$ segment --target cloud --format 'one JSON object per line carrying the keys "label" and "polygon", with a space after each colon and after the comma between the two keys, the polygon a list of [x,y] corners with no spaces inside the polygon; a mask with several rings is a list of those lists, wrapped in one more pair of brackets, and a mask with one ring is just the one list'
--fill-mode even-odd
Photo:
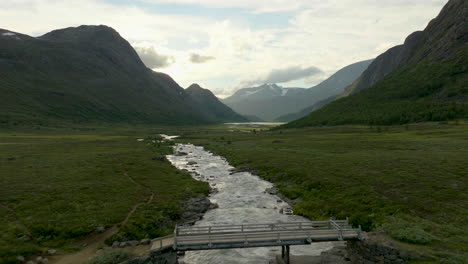
{"label": "cloud", "polygon": [[242,81],[238,86],[244,88],[249,86],[262,84],[265,83],[284,83],[288,82],[302,79],[306,78],[310,78],[313,76],[321,74],[322,72],[320,69],[314,66],[306,67],[294,66],[289,67],[281,69],[273,69],[262,78],[247,80]]}
{"label": "cloud", "polygon": [[341,6],[352,8],[361,4],[365,4],[368,6],[396,6],[411,7],[415,5],[423,5],[427,6],[434,5],[440,5],[440,3],[446,3],[448,0],[381,0],[377,1],[373,0],[341,0],[339,1],[309,0],[231,0],[219,1],[221,0],[138,0],[141,2],[163,4],[175,4],[181,6],[185,5],[198,6],[209,8],[233,8],[244,9],[254,13],[264,13],[289,12],[307,9],[318,9],[325,7],[333,6],[333,8],[338,8]]}
{"label": "cloud", "polygon": [[[156,55],[155,65],[144,58],[145,63],[155,66],[168,65],[162,69],[184,87],[196,82],[220,95],[228,96],[237,90],[244,79],[250,82],[282,81],[296,78],[306,66],[315,65],[323,72],[281,84],[290,87],[310,87],[343,67],[355,62],[375,57],[389,47],[402,43],[406,36],[415,31],[423,29],[431,19],[435,17],[448,0],[257,0],[220,1],[216,0],[144,0],[122,1],[94,0],[67,1],[49,0],[0,0],[0,24],[2,28],[31,35],[38,36],[55,29],[86,24],[104,24],[114,28],[135,47],[154,47]],[[283,18],[267,27],[258,26],[259,20],[275,19],[276,14],[250,15],[254,13],[281,12],[291,10]],[[190,59],[190,54],[208,55],[217,58],[207,63],[194,64]],[[169,7],[170,13],[156,7],[162,3]],[[229,10],[216,10],[215,8],[236,8]]]}
{"label": "cloud", "polygon": [[134,48],[142,60],[148,68],[163,68],[167,67],[175,62],[174,58],[170,56],[164,55],[157,53],[154,47],[134,47]]}
{"label": "cloud", "polygon": [[192,53],[191,55],[190,53],[190,59],[189,57],[190,62],[197,64],[199,64],[207,62],[211,60],[213,60],[216,58],[213,56],[204,56],[196,53]]}

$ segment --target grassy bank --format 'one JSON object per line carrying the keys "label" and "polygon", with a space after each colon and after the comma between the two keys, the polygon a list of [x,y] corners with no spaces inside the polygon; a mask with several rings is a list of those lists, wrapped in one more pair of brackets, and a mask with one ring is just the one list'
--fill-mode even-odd
{"label": "grassy bank", "polygon": [[208,185],[194,180],[187,174],[180,173],[165,160],[152,159],[169,153],[171,149],[168,144],[147,144],[148,139],[140,143],[139,138],[155,137],[161,129],[131,127],[127,128],[113,127],[115,128],[49,129],[34,130],[6,129],[0,131],[0,263],[17,263],[13,260],[19,255],[26,256],[52,248],[68,251],[79,250],[80,243],[75,243],[85,236],[92,234],[101,226],[108,228],[122,222],[133,208],[137,208],[118,232],[107,241],[135,239],[164,235],[173,230],[173,225],[180,215],[179,202],[195,194],[208,192]]}
{"label": "grassy bank", "polygon": [[400,245],[431,256],[427,263],[466,263],[468,246],[468,195],[466,191],[468,184],[468,124],[462,123],[436,123],[378,127],[358,126],[324,127],[291,130],[259,131],[253,133],[229,132],[227,128],[194,131],[186,134],[182,140],[201,145],[227,158],[234,166],[248,166],[260,170],[260,176],[276,184],[282,193],[296,201],[295,212],[313,219],[322,219],[334,216],[341,218],[348,216],[354,225],[360,225],[366,230],[382,229],[395,239],[402,241]]}

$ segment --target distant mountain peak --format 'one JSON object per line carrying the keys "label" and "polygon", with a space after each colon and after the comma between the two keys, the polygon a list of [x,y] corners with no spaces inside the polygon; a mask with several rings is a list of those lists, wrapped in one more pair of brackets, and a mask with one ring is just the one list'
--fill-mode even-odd
{"label": "distant mountain peak", "polygon": [[285,115],[298,112],[312,105],[317,102],[338,94],[343,91],[345,87],[352,83],[368,66],[372,60],[368,60],[355,63],[342,68],[329,78],[318,85],[308,89],[302,88],[283,87],[274,83],[266,83],[256,87],[240,89],[231,96],[222,101],[239,113],[248,116],[257,116],[263,120],[270,121]]}
{"label": "distant mountain peak", "polygon": [[205,89],[203,88],[199,85],[199,84],[195,83],[191,84],[187,89]]}

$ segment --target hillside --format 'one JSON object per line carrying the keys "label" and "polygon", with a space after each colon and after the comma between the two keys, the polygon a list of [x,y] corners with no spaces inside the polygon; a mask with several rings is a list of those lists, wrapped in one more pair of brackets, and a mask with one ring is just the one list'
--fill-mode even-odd
{"label": "hillside", "polygon": [[394,47],[378,57],[360,77],[357,81],[347,88],[343,96],[348,96],[335,101],[299,120],[292,122],[282,127],[301,127],[317,125],[357,124],[373,124],[377,125],[400,124],[415,122],[451,120],[458,118],[466,118],[468,113],[468,81],[467,69],[468,61],[468,40],[466,15],[468,10],[468,2],[461,0],[451,0],[442,10],[438,17],[430,22],[424,31],[411,34],[401,46]]}
{"label": "hillside", "polygon": [[[244,115],[253,115],[269,121],[273,120],[286,121],[291,121],[288,114],[297,113],[313,105],[318,102],[339,94],[349,85],[368,67],[372,60],[368,60],[349,65],[341,69],[324,81],[317,85],[308,89],[300,88],[284,88],[274,84],[267,84],[257,87],[240,89],[233,95],[222,101],[236,111]],[[304,116],[311,111],[308,111],[304,114],[297,117],[298,118]]]}
{"label": "hillside", "polygon": [[207,116],[199,110],[200,106],[190,98],[178,84],[165,74],[154,72],[145,66],[129,43],[113,29],[105,26],[79,26],[81,27],[56,30],[36,38],[6,30],[0,28],[0,112],[0,123],[20,125],[69,122],[82,123],[95,122],[128,123],[195,124],[224,121],[212,116]]}
{"label": "hillside", "polygon": [[304,117],[311,112],[318,109],[333,100],[337,96],[343,92],[346,87],[356,80],[367,68],[373,61],[373,59],[359,62],[347,66],[341,69],[324,81],[317,85],[307,90],[302,96],[308,100],[307,106],[303,108],[299,111],[278,117],[276,120],[282,122],[287,122]]}
{"label": "hillside", "polygon": [[221,120],[235,122],[245,122],[248,120],[246,118],[238,114],[228,107],[221,102],[219,100],[210,90],[202,88],[197,84],[193,84],[185,90],[188,96],[200,106],[199,110],[203,112],[207,116],[215,120]]}
{"label": "hillside", "polygon": [[303,88],[285,88],[275,84],[264,84],[260,86],[249,88],[244,88],[237,91],[231,96],[221,101],[225,104],[237,112],[245,116],[254,116],[267,121],[272,120],[285,113],[292,111],[297,108],[296,104],[300,102],[294,102],[294,95],[303,93],[307,89]]}

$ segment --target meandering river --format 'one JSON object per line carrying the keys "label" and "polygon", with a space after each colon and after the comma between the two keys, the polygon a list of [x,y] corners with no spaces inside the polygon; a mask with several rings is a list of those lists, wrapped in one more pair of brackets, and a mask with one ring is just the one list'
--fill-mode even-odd
{"label": "meandering river", "polygon": [[[275,195],[271,195],[265,192],[266,189],[272,187],[271,183],[247,172],[232,173],[233,168],[224,158],[214,155],[202,147],[189,144],[175,144],[174,149],[175,155],[167,155],[168,160],[177,168],[188,170],[195,179],[208,182],[212,188],[216,188],[217,192],[211,194],[209,198],[214,203],[218,204],[219,208],[208,211],[201,220],[195,223],[200,226],[207,225],[246,224],[261,223],[274,223],[298,221],[309,221],[303,217],[294,215],[284,215],[279,212],[280,208],[288,206],[285,202],[279,202],[280,198]],[[179,262],[193,264],[209,264],[250,263],[254,264],[269,263],[276,255],[281,253],[281,247],[232,249],[201,251],[188,251]],[[333,247],[332,243],[325,242],[304,246],[292,246],[291,255],[320,255],[320,253]]]}

